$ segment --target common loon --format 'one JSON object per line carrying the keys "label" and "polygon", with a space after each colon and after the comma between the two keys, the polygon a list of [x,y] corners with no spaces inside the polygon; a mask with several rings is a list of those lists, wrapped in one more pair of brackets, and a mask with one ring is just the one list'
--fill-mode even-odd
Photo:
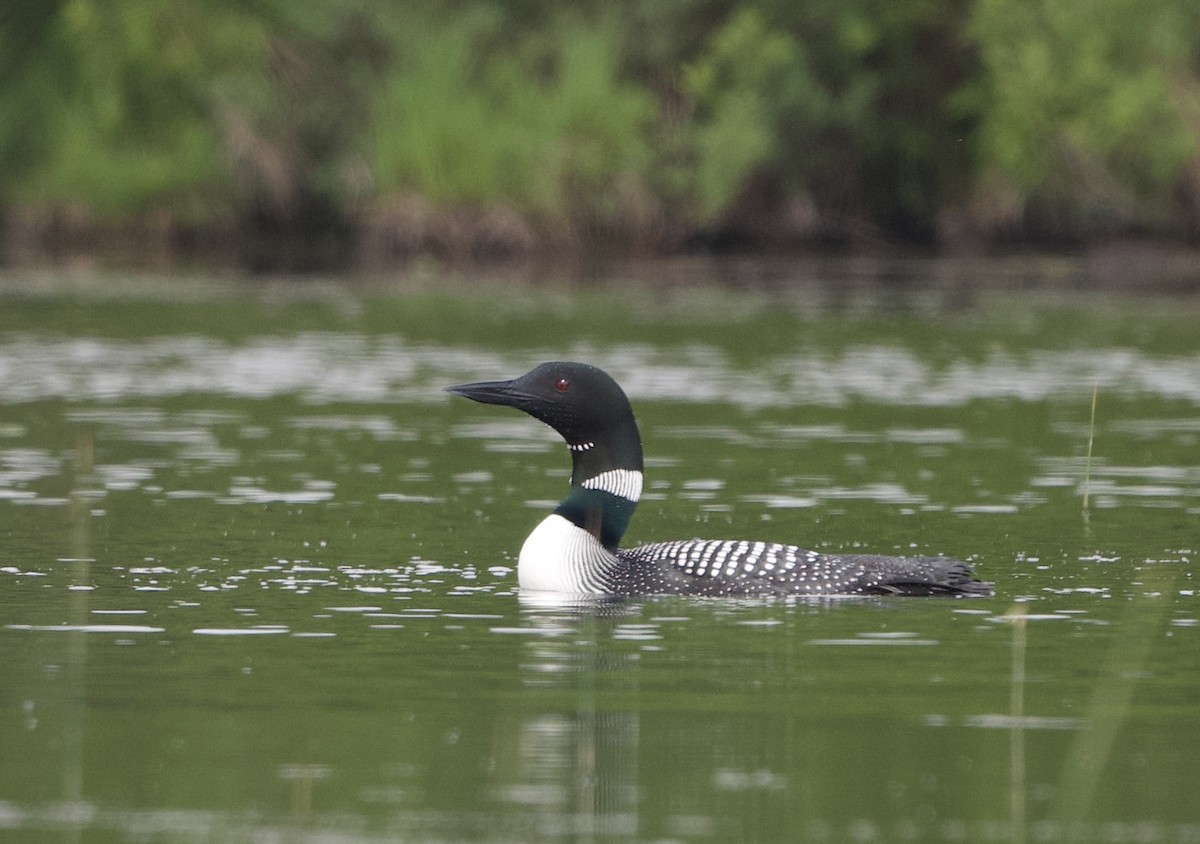
{"label": "common loon", "polygon": [[450,392],[479,402],[515,407],[551,426],[565,439],[573,462],[569,494],[527,538],[519,554],[518,579],[521,589],[600,595],[784,596],[789,595],[991,595],[991,584],[973,579],[971,567],[953,558],[823,554],[791,545],[754,541],[692,539],[618,548],[643,489],[643,454],[639,430],[629,401],[617,382],[601,369],[582,363],[549,361],[516,379],[465,384],[446,388]]}

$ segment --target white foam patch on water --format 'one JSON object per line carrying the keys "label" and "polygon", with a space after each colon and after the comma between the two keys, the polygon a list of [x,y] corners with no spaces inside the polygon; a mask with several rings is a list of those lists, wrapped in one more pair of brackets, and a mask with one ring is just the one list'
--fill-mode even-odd
{"label": "white foam patch on water", "polygon": [[242,636],[275,635],[285,634],[289,632],[288,628],[283,626],[256,626],[249,628],[197,628],[192,630],[193,635],[216,636]]}
{"label": "white foam patch on water", "polygon": [[1016,716],[1005,714],[982,714],[965,718],[964,725],[970,727],[993,729],[1011,729],[1074,730],[1083,728],[1086,722],[1081,719],[1069,717],[1031,716]]}
{"label": "white foam patch on water", "polygon": [[143,615],[147,613],[147,610],[141,609],[92,609],[89,613],[96,615]]}
{"label": "white foam patch on water", "polygon": [[753,494],[740,496],[740,500],[750,503],[760,503],[770,509],[798,509],[809,508],[817,506],[818,500],[812,497],[780,494]]}
{"label": "white foam patch on water", "polygon": [[716,790],[733,792],[744,791],[758,791],[781,792],[787,789],[789,781],[786,776],[763,769],[746,771],[718,768],[713,773],[713,785]]}
{"label": "white foam patch on water", "polygon": [[317,503],[328,501],[334,497],[334,493],[327,489],[308,489],[292,491],[272,491],[257,487],[247,486],[237,486],[230,489],[229,497],[218,499],[220,503],[287,503],[294,504]]}
{"label": "white foam patch on water", "polygon": [[74,625],[70,624],[58,625],[32,625],[10,624],[4,626],[8,629],[41,632],[73,632],[123,634],[158,633],[165,632],[165,628],[141,625],[95,624]]}
{"label": "white foam patch on water", "polygon": [[547,626],[548,627],[490,627],[488,632],[504,635],[525,635],[530,636],[553,637],[569,635],[576,633],[575,628]]}
{"label": "white foam patch on water", "polygon": [[938,640],[910,638],[898,639],[874,638],[839,638],[837,639],[816,639],[808,640],[807,644],[818,646],[933,646],[939,644]]}

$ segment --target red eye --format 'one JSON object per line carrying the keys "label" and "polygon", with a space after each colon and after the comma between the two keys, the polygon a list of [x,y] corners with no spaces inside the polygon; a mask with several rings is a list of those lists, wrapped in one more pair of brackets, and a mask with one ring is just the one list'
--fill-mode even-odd
{"label": "red eye", "polygon": [[560,378],[555,382],[554,386],[557,392],[564,393],[569,391],[571,385],[569,380],[565,378]]}

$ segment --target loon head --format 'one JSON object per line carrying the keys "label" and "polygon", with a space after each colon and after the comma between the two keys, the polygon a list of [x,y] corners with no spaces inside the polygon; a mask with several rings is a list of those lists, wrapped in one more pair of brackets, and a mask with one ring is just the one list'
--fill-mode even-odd
{"label": "loon head", "polygon": [[629,400],[614,379],[602,370],[586,364],[560,361],[544,363],[513,380],[478,382],[448,387],[446,391],[483,403],[515,407],[549,425],[564,438],[572,455],[571,493],[555,511],[594,535],[606,548],[615,549],[641,494],[643,457],[639,432]]}
{"label": "loon head", "polygon": [[543,363],[524,375],[512,380],[479,382],[447,387],[447,391],[483,403],[515,407],[540,420],[556,430],[566,441],[573,451],[587,451],[618,435],[622,430],[636,424],[628,398],[614,379],[601,369],[586,364],[559,361]]}

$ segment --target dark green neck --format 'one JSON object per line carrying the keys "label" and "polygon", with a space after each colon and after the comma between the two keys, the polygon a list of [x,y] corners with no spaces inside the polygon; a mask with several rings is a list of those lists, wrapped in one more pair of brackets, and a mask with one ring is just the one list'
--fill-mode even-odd
{"label": "dark green neck", "polygon": [[554,512],[589,532],[610,552],[616,551],[638,503],[601,490],[586,489],[573,485],[568,495],[558,506]]}

